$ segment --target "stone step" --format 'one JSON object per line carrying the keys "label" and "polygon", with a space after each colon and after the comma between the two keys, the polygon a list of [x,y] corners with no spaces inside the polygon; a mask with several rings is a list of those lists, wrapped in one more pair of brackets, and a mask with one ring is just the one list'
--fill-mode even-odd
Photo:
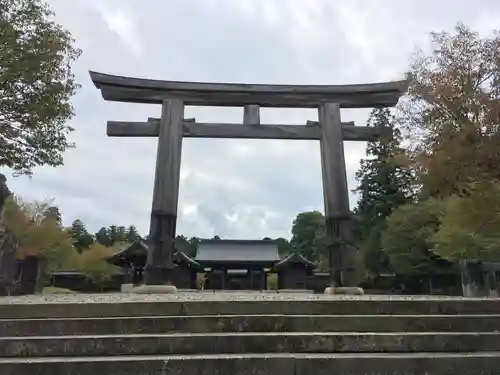
{"label": "stone step", "polygon": [[334,333],[315,332],[301,333],[219,333],[144,335],[106,335],[27,337],[12,337],[0,338],[0,357],[92,356],[133,355],[215,354],[222,353],[328,353],[356,352],[360,353],[405,352],[455,352],[500,351],[500,333],[354,333],[350,332]]}
{"label": "stone step", "polygon": [[31,320],[23,319],[0,319],[0,336],[9,336],[94,335],[170,333],[236,332],[339,332],[347,330],[354,332],[475,332],[500,332],[500,315],[247,315],[221,315],[201,316],[158,316],[94,318],[36,319]]}
{"label": "stone step", "polygon": [[312,299],[304,297],[296,296],[292,299],[279,300],[277,296],[271,296],[269,301],[265,299],[266,295],[261,295],[258,300],[246,299],[227,300],[227,296],[220,300],[191,300],[175,299],[156,302],[95,302],[85,303],[84,308],[81,303],[8,303],[0,303],[0,319],[24,319],[47,318],[82,317],[121,317],[199,315],[251,315],[264,314],[313,315],[360,315],[387,314],[392,315],[407,314],[497,314],[500,310],[500,299],[430,298],[370,298],[370,296],[354,297]]}
{"label": "stone step", "polygon": [[486,353],[403,353],[381,354],[341,353],[329,354],[265,353],[259,354],[176,356],[133,356],[53,358],[33,358],[27,361],[23,358],[0,358],[1,375],[56,375],[60,374],[83,375],[219,375],[333,375],[420,375],[424,374],[441,375],[467,375],[494,374],[493,369],[500,369],[500,352],[488,352]]}

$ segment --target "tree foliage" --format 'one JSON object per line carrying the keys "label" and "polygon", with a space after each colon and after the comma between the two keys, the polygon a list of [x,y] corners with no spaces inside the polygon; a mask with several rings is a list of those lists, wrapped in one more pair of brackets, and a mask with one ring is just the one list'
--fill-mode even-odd
{"label": "tree foliage", "polygon": [[80,263],[80,269],[85,275],[97,285],[101,285],[112,278],[118,271],[117,267],[107,262],[106,258],[112,255],[117,250],[114,248],[109,248],[97,243],[95,243],[86,251],[81,254]]}
{"label": "tree foliage", "polygon": [[141,238],[141,237],[136,227],[132,225],[130,226],[129,226],[125,233],[126,241],[126,242],[131,243],[132,243],[137,240],[140,240]]}
{"label": "tree foliage", "polygon": [[469,194],[465,197],[451,196],[444,201],[443,208],[442,222],[440,227],[433,237],[435,253],[442,257],[451,261],[456,261],[462,259],[468,259],[484,261],[500,261],[500,185],[493,183],[482,183],[469,189]]}
{"label": "tree foliage", "polygon": [[403,206],[396,209],[387,219],[387,227],[382,236],[382,249],[389,257],[393,269],[396,273],[404,275],[418,275],[431,273],[439,268],[442,263],[441,259],[433,253],[433,237],[439,229],[441,213],[441,202],[431,199],[427,201]]}
{"label": "tree foliage", "polygon": [[327,249],[325,240],[326,234],[324,215],[318,211],[310,211],[299,213],[293,222],[292,229],[292,237],[290,243],[293,250],[297,251],[311,261],[321,262],[326,256]]}
{"label": "tree foliage", "polygon": [[466,258],[481,260],[499,259],[499,239],[495,230],[498,226],[500,173],[498,166],[500,162],[500,34],[496,32],[486,38],[459,23],[452,33],[431,33],[431,51],[428,55],[422,52],[415,55],[408,76],[410,80],[409,95],[401,107],[402,120],[411,149],[411,160],[421,185],[420,200],[435,198],[430,201],[440,205],[439,226],[426,242],[427,247],[437,256],[454,261]]}
{"label": "tree foliage", "polygon": [[395,127],[395,119],[387,108],[377,108],[372,111],[367,123],[368,127],[380,128],[385,127],[393,130],[393,138],[383,138],[377,141],[369,142],[366,151],[367,158],[361,161],[360,170],[355,174],[358,185],[356,190],[359,194],[358,202],[354,213],[358,221],[358,231],[360,239],[360,247],[366,267],[370,272],[377,274],[389,270],[390,266],[388,258],[382,250],[381,241],[381,235],[386,225],[386,218],[398,207],[412,201],[414,194],[412,172],[403,161],[404,151],[400,146],[401,136],[399,129]]}
{"label": "tree foliage", "polygon": [[48,270],[73,267],[77,261],[71,238],[61,225],[57,216],[54,216],[54,210],[50,202],[29,202],[23,201],[19,197],[8,201],[4,209],[3,222],[13,233],[18,243],[18,247],[17,251],[20,258],[27,256],[39,256],[47,261]]}
{"label": "tree foliage", "polygon": [[43,0],[2,0],[0,6],[0,165],[9,167],[19,173],[30,174],[34,167],[43,165],[58,166],[63,163],[63,153],[71,144],[66,137],[72,129],[66,123],[73,115],[73,108],[70,99],[78,87],[70,67],[82,52],[73,46],[74,41],[70,33],[52,20],[53,13]]}
{"label": "tree foliage", "polygon": [[402,118],[413,153],[413,165],[420,178],[424,196],[445,197],[455,194],[462,196],[467,194],[471,184],[480,181],[499,180],[500,148],[499,128],[500,124],[500,36],[498,32],[489,37],[483,38],[460,23],[452,33],[431,33],[431,54],[418,53],[413,60],[408,75],[410,83],[408,100],[404,101],[401,107],[403,114]]}
{"label": "tree foliage", "polygon": [[73,242],[74,247],[80,252],[81,252],[89,248],[94,242],[94,238],[87,230],[84,223],[81,220],[77,219],[73,221],[70,231]]}

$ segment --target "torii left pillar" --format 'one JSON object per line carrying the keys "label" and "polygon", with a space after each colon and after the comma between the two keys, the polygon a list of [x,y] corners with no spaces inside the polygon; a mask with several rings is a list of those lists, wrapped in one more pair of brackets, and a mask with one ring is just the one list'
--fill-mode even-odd
{"label": "torii left pillar", "polygon": [[172,284],[173,257],[175,250],[175,242],[177,215],[181,162],[183,129],[184,109],[184,101],[177,99],[163,100],[159,132],[153,195],[149,236],[147,263],[145,270],[145,284],[150,285],[165,285]]}

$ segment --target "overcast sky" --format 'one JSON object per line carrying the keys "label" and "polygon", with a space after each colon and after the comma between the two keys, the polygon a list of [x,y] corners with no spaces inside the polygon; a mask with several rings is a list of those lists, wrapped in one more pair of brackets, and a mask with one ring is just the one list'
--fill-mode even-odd
{"label": "overcast sky", "polygon": [[[360,83],[401,79],[416,46],[427,47],[429,31],[451,30],[459,20],[479,31],[488,32],[500,25],[500,1],[422,1],[260,0],[49,0],[59,22],[71,31],[83,53],[74,69],[81,88],[73,99],[76,115],[70,122],[77,130],[70,136],[78,147],[66,153],[64,167],[35,169],[33,179],[9,177],[8,185],[15,193],[29,200],[55,199],[68,226],[76,217],[82,219],[91,231],[110,225],[136,225],[142,234],[147,234],[151,203],[156,147],[156,139],[107,138],[105,128],[106,120],[144,121],[148,116],[160,116],[160,106],[105,102],[89,79],[88,69],[107,73],[170,80],[286,84],[337,84]],[[256,239],[264,237],[288,237],[293,219],[298,212],[314,209],[323,210],[319,148],[318,142],[297,141],[185,139],[183,145],[178,232],[188,236]],[[261,122],[303,124],[307,120],[317,120],[316,110],[284,109],[261,109]],[[208,122],[240,122],[243,112],[241,108],[188,108],[185,116]],[[364,153],[365,143],[346,142],[345,148],[349,188],[355,189],[354,174]],[[345,110],[342,114],[344,121],[353,120],[364,126],[368,110]]]}

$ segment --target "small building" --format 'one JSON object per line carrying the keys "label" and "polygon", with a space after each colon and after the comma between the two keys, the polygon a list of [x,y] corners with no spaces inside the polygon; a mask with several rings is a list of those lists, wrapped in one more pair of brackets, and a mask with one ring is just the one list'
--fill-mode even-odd
{"label": "small building", "polygon": [[114,254],[106,260],[109,262],[121,268],[123,273],[123,284],[130,284],[139,285],[143,283],[145,264],[146,266],[148,247],[142,240],[138,240]]}
{"label": "small building", "polygon": [[[147,262],[148,246],[142,241],[139,240],[134,242],[127,247],[108,258],[108,262],[116,265],[122,269],[123,275],[123,284],[130,284],[139,285],[144,283],[144,272]],[[172,282],[178,289],[193,289],[197,288],[196,276],[197,272],[202,272],[203,268],[194,260],[181,251],[174,254],[174,268],[172,271]]]}
{"label": "small building", "polygon": [[211,240],[201,240],[197,246],[197,253],[194,259],[202,266],[206,273],[205,289],[223,289],[236,290],[240,289],[255,290],[263,290],[267,289],[267,274],[274,264],[280,260],[278,253],[278,249],[277,242],[272,240],[228,240],[215,239]]}
{"label": "small building", "polygon": [[308,278],[312,275],[315,267],[315,264],[307,259],[299,253],[294,251],[282,260],[274,265],[273,270],[278,273],[278,289],[307,289]]}

